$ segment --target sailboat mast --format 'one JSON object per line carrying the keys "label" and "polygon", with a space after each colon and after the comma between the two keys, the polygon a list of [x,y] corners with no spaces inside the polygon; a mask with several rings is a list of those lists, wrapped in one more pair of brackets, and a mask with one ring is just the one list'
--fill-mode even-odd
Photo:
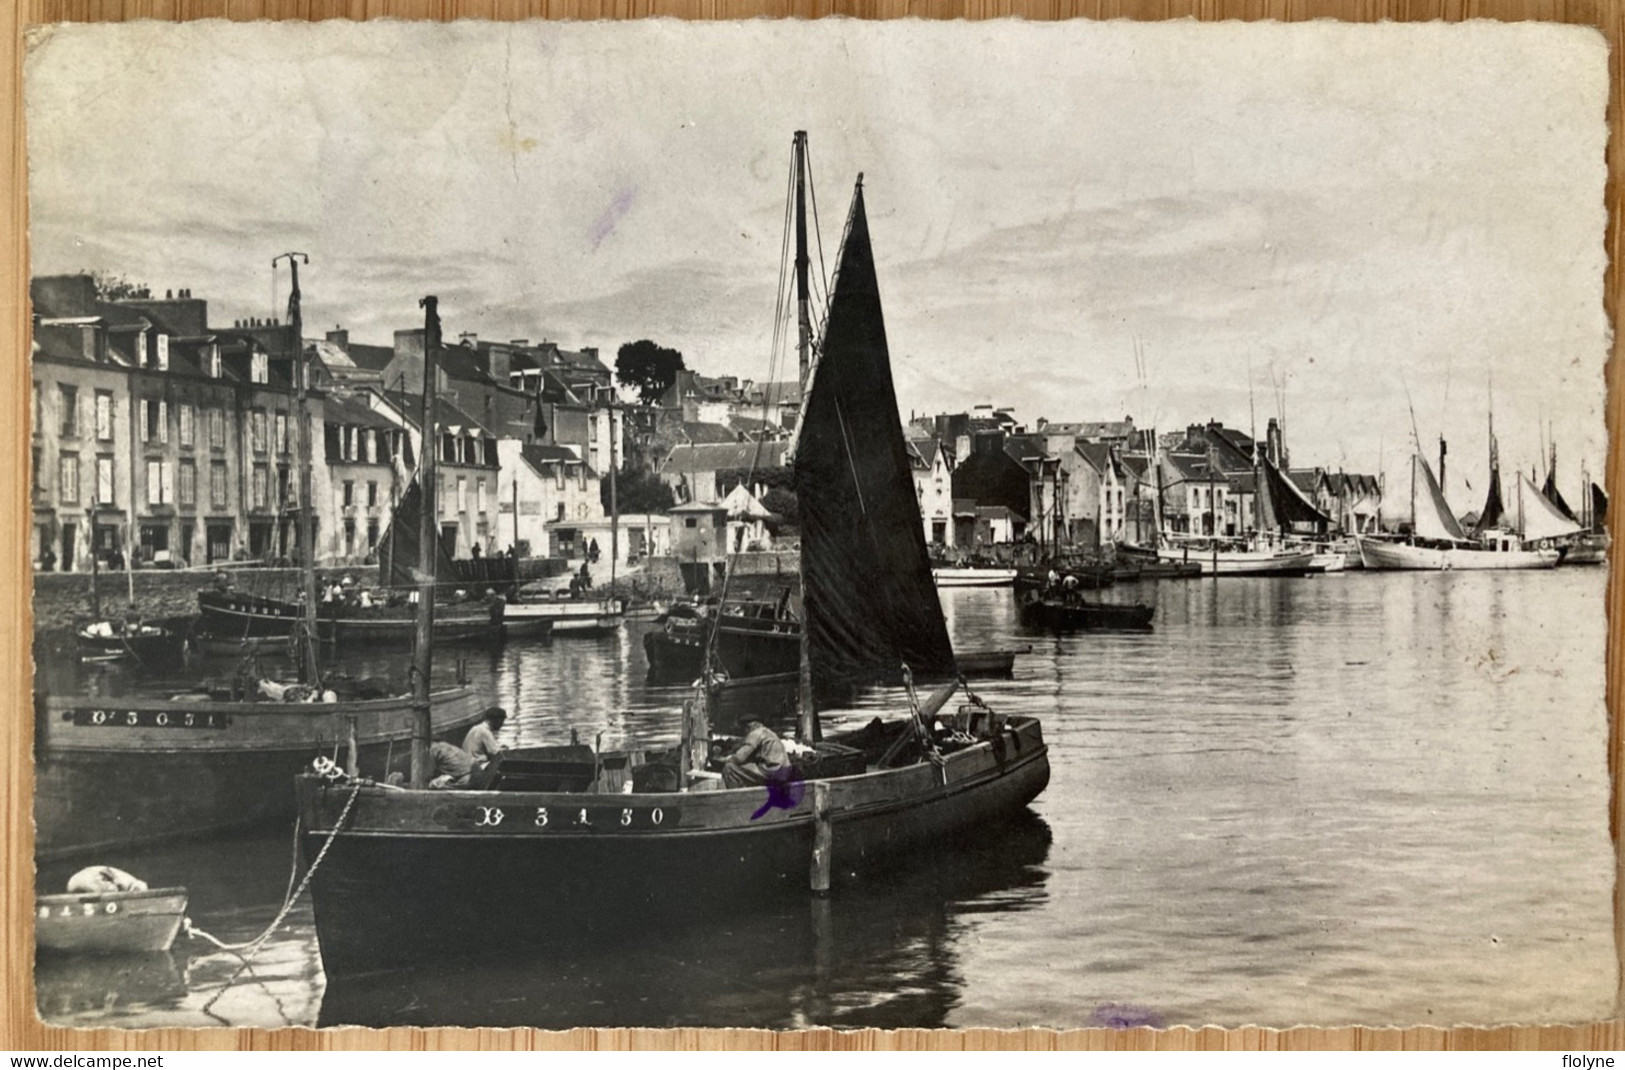
{"label": "sailboat mast", "polygon": [[295,382],[295,456],[298,469],[298,542],[301,560],[304,634],[302,669],[306,682],[316,687],[320,680],[317,652],[318,633],[314,533],[314,505],[312,491],[312,448],[308,414],[309,369],[305,359],[302,338],[302,316],[298,269],[301,260],[308,265],[308,257],[301,253],[287,253],[291,274],[291,289],[288,306],[290,343],[292,347],[292,365]]}
{"label": "sailboat mast", "polygon": [[436,553],[439,536],[437,525],[437,467],[436,398],[437,358],[442,334],[435,296],[426,296],[419,302],[425,311],[425,324],[419,470],[422,510],[420,518],[416,624],[412,663],[412,707],[411,786],[425,789],[429,778],[429,748],[431,733],[430,682],[432,661]]}
{"label": "sailboat mast", "polygon": [[[797,293],[799,379],[804,413],[810,368],[812,331],[810,311],[809,258],[806,218],[806,163],[807,135],[805,131],[795,131],[793,138],[792,164],[795,192],[795,270]],[[809,630],[806,608],[807,594],[805,561],[801,566],[802,627],[800,631],[798,687],[798,737],[805,743],[815,742],[820,734],[813,700]]]}

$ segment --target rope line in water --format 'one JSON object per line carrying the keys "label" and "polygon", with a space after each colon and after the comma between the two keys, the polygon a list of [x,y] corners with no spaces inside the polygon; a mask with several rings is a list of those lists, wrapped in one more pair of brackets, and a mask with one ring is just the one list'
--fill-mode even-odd
{"label": "rope line in water", "polygon": [[[357,781],[338,819],[304,877],[290,895],[286,896],[283,905],[269,926],[253,939],[238,943],[228,943],[197,927],[188,916],[183,919],[183,929],[189,936],[207,941],[222,950],[251,956],[281,925],[309,884],[350,814],[365,782]],[[297,856],[295,862],[295,873],[297,869]]]}

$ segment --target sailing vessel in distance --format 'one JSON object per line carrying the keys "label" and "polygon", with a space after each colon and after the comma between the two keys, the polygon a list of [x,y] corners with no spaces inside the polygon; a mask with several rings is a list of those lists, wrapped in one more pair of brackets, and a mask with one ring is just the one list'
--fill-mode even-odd
{"label": "sailing vessel in distance", "polygon": [[[1412,533],[1401,540],[1367,535],[1355,536],[1365,568],[1380,570],[1495,570],[1555,568],[1561,555],[1557,549],[1548,547],[1528,548],[1525,543],[1551,537],[1532,498],[1519,508],[1521,529],[1526,519],[1534,525],[1523,533],[1498,529],[1482,532],[1478,543],[1469,539],[1451,510],[1425,457],[1412,455]],[[1535,499],[1541,495],[1525,477],[1520,477],[1520,497],[1525,483]]]}
{"label": "sailing vessel in distance", "polygon": [[[391,790],[362,780],[308,775],[298,779],[305,857],[324,856],[311,881],[324,969],[339,977],[417,958],[440,960],[477,953],[499,931],[503,951],[521,943],[541,943],[560,928],[622,934],[632,921],[703,908],[738,910],[753,899],[827,889],[833,879],[956,835],[999,836],[997,819],[1021,813],[1049,781],[1047,750],[1036,718],[998,715],[973,699],[953,713],[941,713],[959,686],[955,683],[900,711],[902,718],[820,740],[815,710],[803,708],[812,730],[786,746],[793,772],[771,787],[723,788],[703,723],[703,702],[687,706],[681,744],[596,753],[586,746],[512,750],[496,761],[484,790]],[[898,415],[860,179],[853,203],[793,457],[797,480],[820,491],[804,500],[803,547],[811,672],[842,674],[905,662],[922,670],[953,671],[953,656],[934,586]],[[479,874],[480,895],[470,895],[469,874]]]}

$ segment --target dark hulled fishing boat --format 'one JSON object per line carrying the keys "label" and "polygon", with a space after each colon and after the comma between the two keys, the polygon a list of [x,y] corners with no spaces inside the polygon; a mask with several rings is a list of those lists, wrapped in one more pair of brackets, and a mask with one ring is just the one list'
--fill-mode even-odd
{"label": "dark hulled fishing boat", "polygon": [[[308,598],[294,624],[305,683],[291,691],[271,682],[262,686],[270,694],[220,699],[207,694],[106,697],[40,694],[36,696],[34,810],[37,858],[46,859],[110,847],[187,837],[291,817],[296,807],[291,779],[318,754],[352,753],[380,775],[405,765],[411,734],[407,719],[413,702],[405,697],[341,697],[323,684],[315,643],[304,640],[315,631],[315,598]],[[461,685],[438,689],[428,697],[428,732],[458,740],[479,718],[486,704],[475,690]],[[309,447],[303,421],[296,421],[295,449],[301,463],[302,500],[309,500]],[[295,269],[290,304],[291,338],[299,339],[298,277]],[[307,592],[315,589],[315,579],[307,554],[303,577]],[[308,525],[301,542],[309,546]]]}
{"label": "dark hulled fishing boat", "polygon": [[[306,858],[327,852],[311,883],[324,967],[333,975],[365,972],[406,958],[437,959],[476,953],[495,931],[506,948],[559,930],[617,926],[674,902],[724,904],[796,891],[872,865],[1023,809],[1049,781],[1047,753],[1036,718],[999,716],[975,702],[938,717],[956,688],[950,684],[888,724],[820,741],[815,709],[801,706],[799,775],[770,788],[721,789],[696,703],[688,708],[681,745],[591,755],[574,778],[551,772],[505,778],[500,768],[487,790],[391,790],[360,779],[301,777],[298,783]],[[802,522],[802,562],[809,677],[843,679],[879,674],[903,662],[921,672],[954,673],[954,659],[931,574],[895,398],[860,182],[853,201],[821,347],[792,451]]]}
{"label": "dark hulled fishing boat", "polygon": [[1019,606],[1022,620],[1029,625],[1056,630],[1086,629],[1097,630],[1150,631],[1156,607],[1142,603],[1111,602],[1077,597],[1069,598],[1047,593],[1031,592],[1022,598]]}

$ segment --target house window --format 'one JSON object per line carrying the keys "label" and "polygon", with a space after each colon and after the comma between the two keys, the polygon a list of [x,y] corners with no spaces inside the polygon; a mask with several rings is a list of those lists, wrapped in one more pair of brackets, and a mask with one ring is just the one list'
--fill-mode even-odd
{"label": "house window", "polygon": [[369,481],[367,485],[367,506],[370,508],[378,506],[378,490],[379,486],[376,481]]}
{"label": "house window", "polygon": [[98,504],[109,505],[116,505],[116,497],[114,479],[114,460],[112,456],[103,455],[98,457],[96,461],[96,477],[95,500]]}
{"label": "house window", "polygon": [[210,378],[218,379],[222,376],[220,351],[218,345],[211,344],[208,349],[207,356],[207,373]]}
{"label": "house window", "polygon": [[251,355],[250,379],[253,384],[268,384],[268,355],[263,352],[256,352]]}
{"label": "house window", "polygon": [[564,464],[561,462],[555,465],[555,485],[557,490],[562,490],[564,486]]}
{"label": "house window", "polygon": [[685,528],[693,528],[697,527],[697,518],[691,516],[685,518]]}
{"label": "house window", "polygon": [[227,467],[224,461],[212,461],[210,468],[210,500],[212,508],[223,509],[229,505]]}
{"label": "house window", "polygon": [[154,401],[149,399],[142,399],[140,405],[142,436],[142,442],[158,441],[168,442],[167,421],[167,402],[163,400]]}
{"label": "house window", "polygon": [[35,493],[41,489],[40,482],[40,475],[43,462],[43,451],[41,447],[35,445],[32,452],[31,485]]}
{"label": "house window", "polygon": [[147,504],[152,505],[167,505],[173,503],[173,469],[171,463],[166,461],[148,460],[147,465]]}
{"label": "house window", "polygon": [[379,520],[376,518],[370,518],[367,524],[367,544],[369,551],[375,549],[379,540],[380,530]]}
{"label": "house window", "polygon": [[95,396],[95,426],[97,439],[103,441],[110,441],[113,437],[113,395],[111,391],[97,390]]}
{"label": "house window", "polygon": [[179,405],[178,415],[179,441],[181,446],[191,448],[194,444],[195,409],[190,403]]}
{"label": "house window", "polygon": [[378,463],[377,452],[376,432],[369,428],[364,434],[364,458],[367,463]]}
{"label": "house window", "polygon": [[354,519],[345,519],[343,523],[343,536],[344,548],[343,552],[346,557],[354,554],[355,550],[356,526]]}
{"label": "house window", "polygon": [[179,474],[179,480],[178,501],[181,506],[194,506],[196,502],[196,467],[194,462],[190,460],[184,460],[180,463]]}
{"label": "house window", "polygon": [[251,479],[251,508],[262,510],[268,507],[269,479],[268,467],[264,464],[256,464],[253,469]]}
{"label": "house window", "polygon": [[159,370],[167,371],[169,366],[169,335],[159,334],[156,337],[156,365]]}
{"label": "house window", "polygon": [[74,504],[79,502],[79,459],[76,453],[63,453],[59,459],[59,498],[62,503]]}
{"label": "house window", "polygon": [[342,503],[343,507],[348,508],[354,506],[354,482],[350,480],[345,480],[342,485]]}
{"label": "house window", "polygon": [[41,434],[44,424],[43,397],[41,385],[38,381],[33,381],[33,430],[35,434]]}
{"label": "house window", "polygon": [[144,332],[139,332],[132,337],[132,344],[133,362],[136,367],[146,367],[148,363],[146,337]]}
{"label": "house window", "polygon": [[252,451],[256,453],[265,453],[267,448],[267,415],[265,411],[256,409],[250,412],[250,442]]}
{"label": "house window", "polygon": [[77,437],[79,433],[78,404],[78,394],[77,387],[59,383],[60,423],[60,436],[67,438]]}
{"label": "house window", "polygon": [[466,498],[467,478],[459,476],[457,480],[457,488],[456,507],[458,513],[467,512]]}
{"label": "house window", "polygon": [[220,450],[225,449],[225,415],[222,409],[210,409],[208,414],[209,418],[209,442],[211,449]]}
{"label": "house window", "polygon": [[274,435],[275,451],[279,456],[288,453],[288,422],[287,413],[278,411],[275,415],[274,426]]}
{"label": "house window", "polygon": [[476,481],[476,511],[481,514],[487,513],[486,496],[486,484],[485,479],[481,478]]}

